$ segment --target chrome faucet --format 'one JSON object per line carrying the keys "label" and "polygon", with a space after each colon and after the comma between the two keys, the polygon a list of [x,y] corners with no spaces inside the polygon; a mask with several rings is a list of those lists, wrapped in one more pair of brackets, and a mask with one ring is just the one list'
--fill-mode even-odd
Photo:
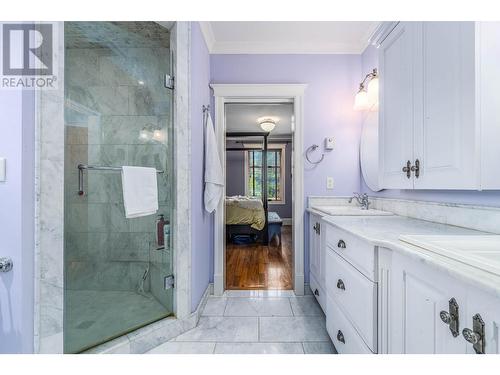
{"label": "chrome faucet", "polygon": [[349,203],[352,203],[353,198],[354,199],[361,205],[361,209],[364,210],[368,210],[369,208],[370,203],[368,197],[369,196],[365,193],[361,195],[360,193],[354,192],[352,197],[349,199]]}

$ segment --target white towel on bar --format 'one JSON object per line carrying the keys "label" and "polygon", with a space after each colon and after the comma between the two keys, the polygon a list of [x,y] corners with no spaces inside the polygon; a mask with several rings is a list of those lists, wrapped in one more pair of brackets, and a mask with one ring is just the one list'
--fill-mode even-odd
{"label": "white towel on bar", "polygon": [[122,166],[122,181],[124,205],[126,218],[135,218],[155,214],[158,209],[158,198],[157,177],[157,173],[155,168],[127,166]]}
{"label": "white towel on bar", "polygon": [[213,124],[210,114],[207,111],[205,129],[205,153],[204,192],[204,200],[205,210],[211,213],[216,209],[223,193],[224,184],[223,173],[218,150]]}

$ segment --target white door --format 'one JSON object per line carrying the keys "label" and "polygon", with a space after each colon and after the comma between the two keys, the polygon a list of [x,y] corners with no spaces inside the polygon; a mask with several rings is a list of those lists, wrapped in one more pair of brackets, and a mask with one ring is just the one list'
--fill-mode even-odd
{"label": "white door", "polygon": [[[461,336],[461,330],[465,321],[466,298],[465,287],[454,280],[443,275],[437,270],[424,265],[420,262],[396,253],[392,253],[392,261],[390,269],[389,302],[387,318],[391,320],[385,323],[388,327],[388,353],[424,354],[433,353],[466,353],[466,343]],[[450,313],[449,302],[453,297],[459,306],[459,335],[454,337],[448,324],[442,321],[441,316],[442,311]]]}
{"label": "white door", "polygon": [[410,22],[401,22],[391,33],[380,47],[379,52],[380,87],[380,103],[379,107],[380,125],[379,144],[380,184],[380,188],[403,188],[407,189],[413,187],[413,179],[401,169],[406,166],[407,161],[413,162],[413,109],[414,95],[413,91],[414,81],[415,44],[414,39],[417,35],[416,30],[420,23]]}
{"label": "white door", "polygon": [[310,262],[310,271],[314,276],[319,283],[320,280],[320,262],[319,233],[320,229],[318,229],[320,224],[320,217],[314,214],[310,214],[309,227],[309,240]]}
{"label": "white door", "polygon": [[415,94],[414,155],[413,166],[418,159],[420,168],[419,175],[415,174],[414,187],[420,189],[469,189],[478,187],[478,176],[475,164],[477,160],[475,136],[475,89],[475,29],[474,22],[423,22],[416,39],[418,43],[417,48],[422,50],[417,53],[415,83],[414,90]]}

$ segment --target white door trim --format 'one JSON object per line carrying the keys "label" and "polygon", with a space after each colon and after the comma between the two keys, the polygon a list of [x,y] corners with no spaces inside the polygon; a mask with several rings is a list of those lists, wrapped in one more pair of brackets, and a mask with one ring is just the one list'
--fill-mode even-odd
{"label": "white door trim", "polygon": [[[292,195],[293,209],[292,213],[294,229],[293,241],[294,253],[293,258],[294,290],[296,295],[304,295],[304,205],[303,172],[303,99],[307,85],[303,84],[212,84],[215,100],[215,129],[218,147],[219,155],[225,156],[225,135],[226,131],[225,116],[225,103],[237,100],[247,101],[274,102],[278,99],[283,100],[293,101],[295,121],[293,137],[293,146],[294,150],[292,163],[293,171],[293,191]],[[221,199],[215,213],[214,236],[214,294],[218,296],[222,295],[225,289],[225,226],[224,222],[225,212],[224,199]],[[226,160],[223,156],[221,159],[225,181]],[[226,195],[224,186],[223,198]]]}

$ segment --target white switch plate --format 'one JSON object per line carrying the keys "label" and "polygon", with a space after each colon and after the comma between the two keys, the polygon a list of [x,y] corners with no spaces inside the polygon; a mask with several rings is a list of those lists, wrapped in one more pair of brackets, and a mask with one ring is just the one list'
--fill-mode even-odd
{"label": "white switch plate", "polygon": [[328,150],[333,150],[334,148],[334,138],[332,137],[326,137],[325,140],[325,149]]}
{"label": "white switch plate", "polygon": [[0,157],[0,182],[5,182],[6,180],[6,159],[2,157]]}
{"label": "white switch plate", "polygon": [[327,189],[333,189],[334,187],[334,178],[330,176],[328,177],[327,178]]}

